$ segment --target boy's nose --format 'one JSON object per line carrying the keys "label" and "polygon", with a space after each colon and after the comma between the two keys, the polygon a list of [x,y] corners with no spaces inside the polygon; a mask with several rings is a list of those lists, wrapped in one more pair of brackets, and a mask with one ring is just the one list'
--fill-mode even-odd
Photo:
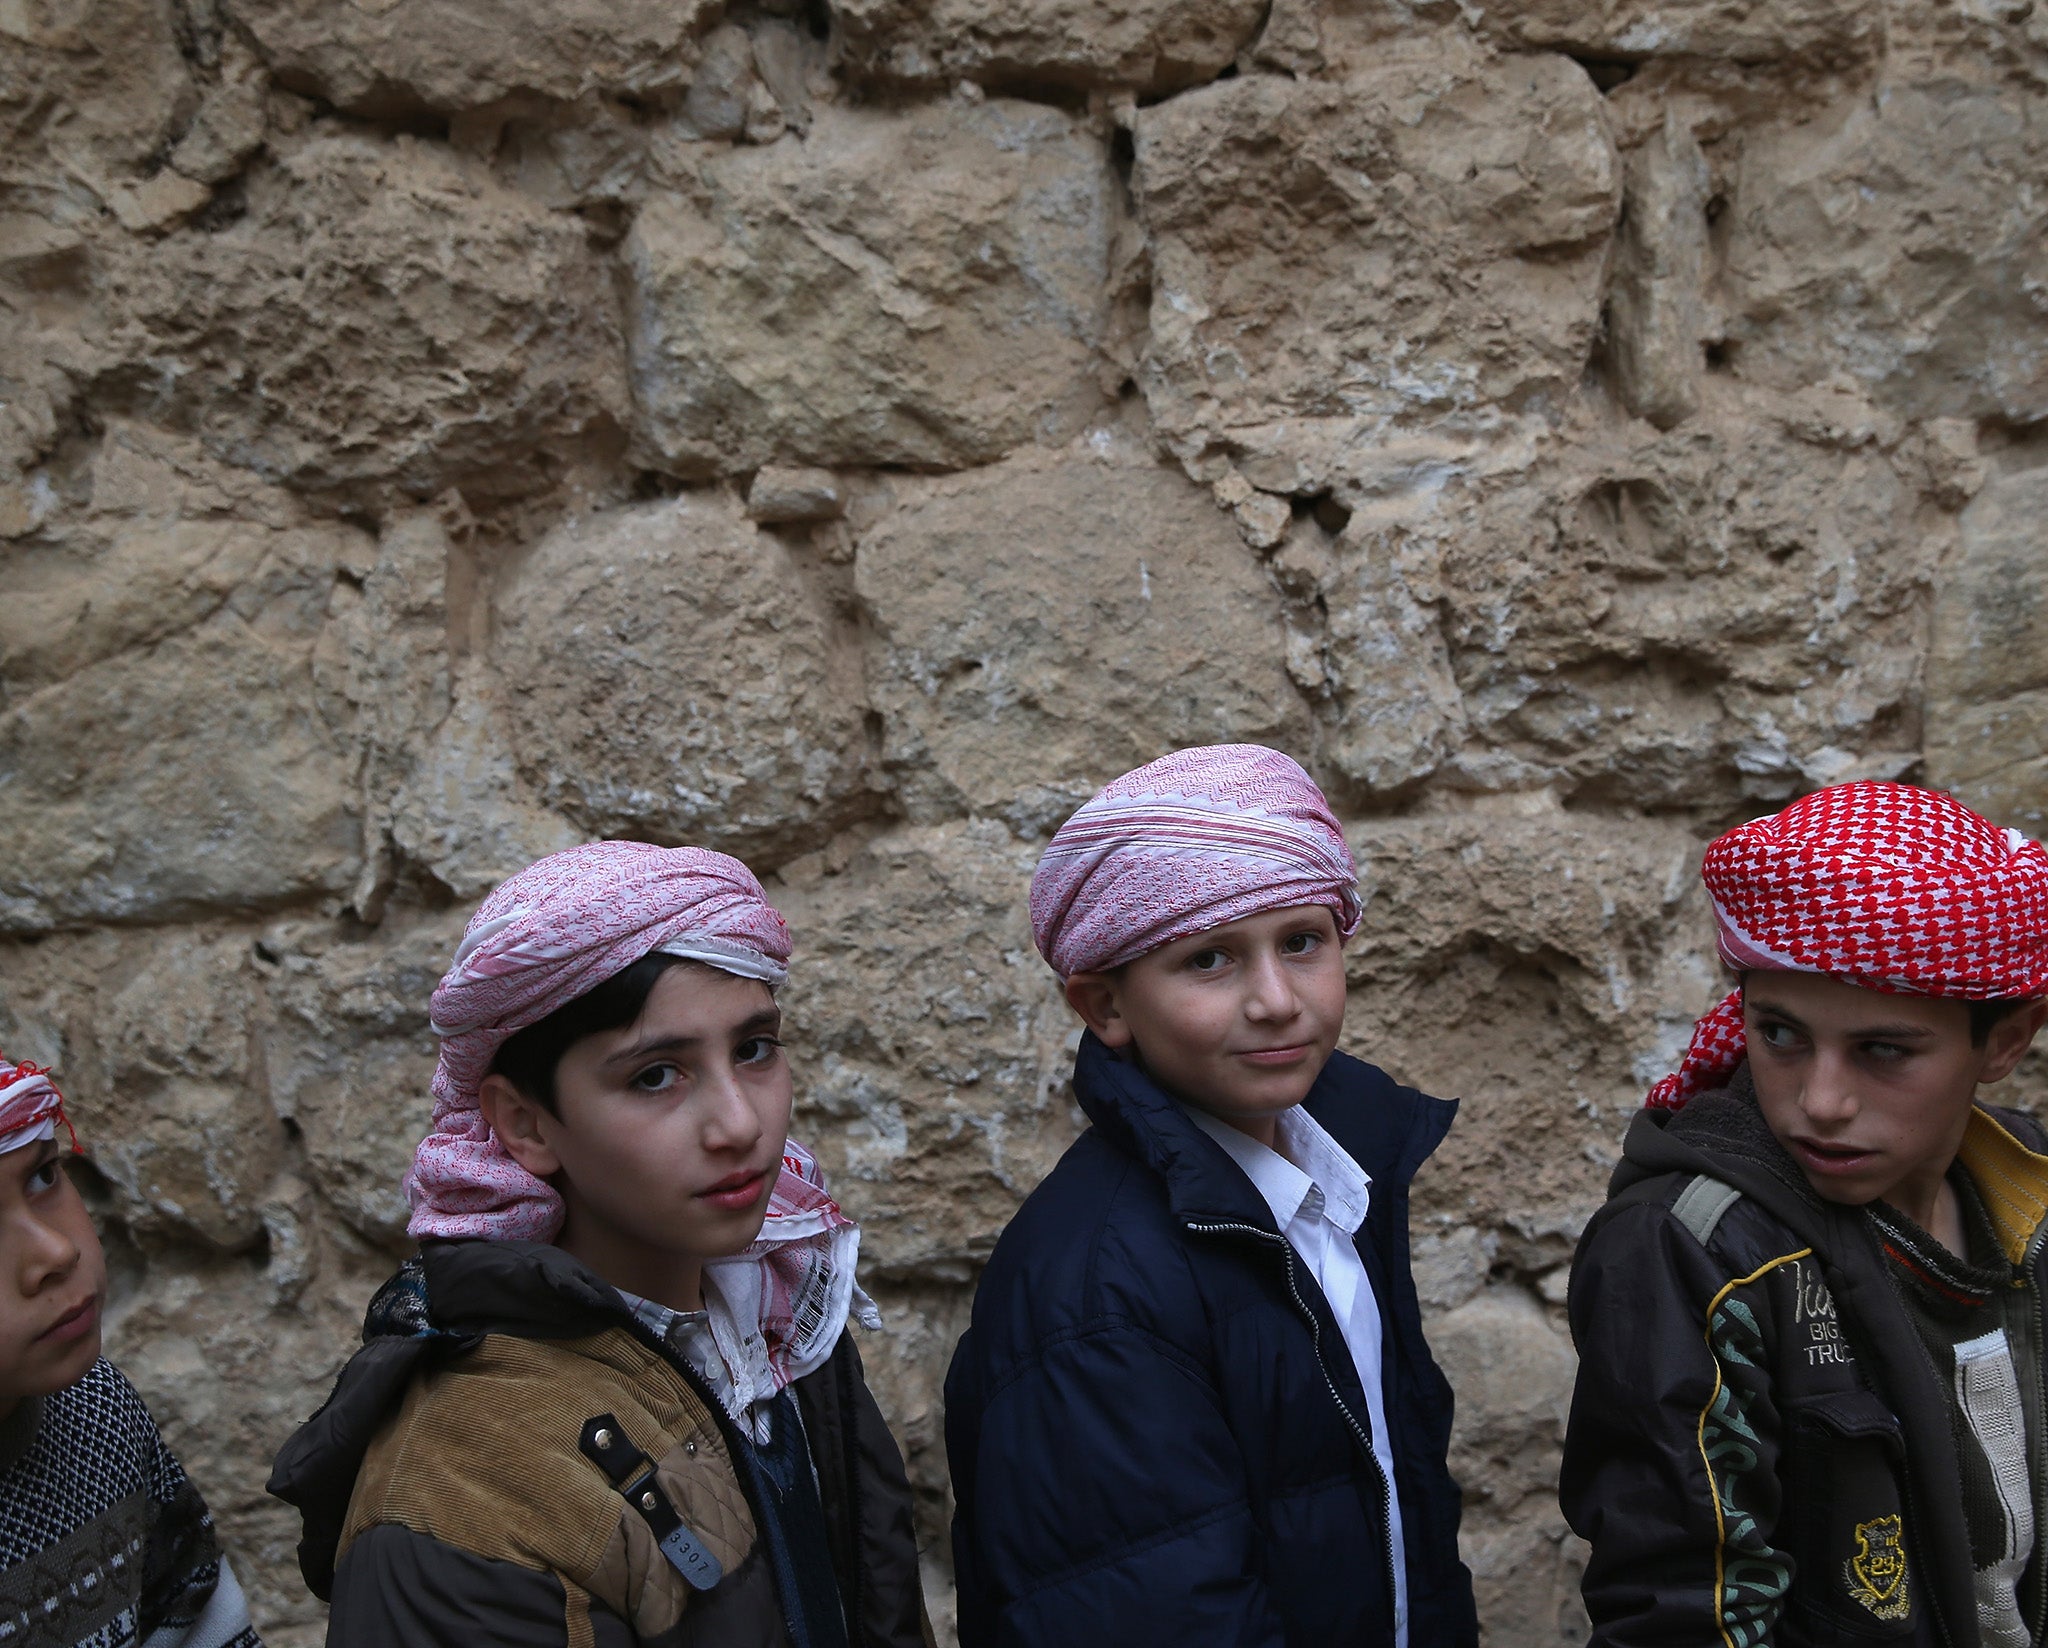
{"label": "boy's nose", "polygon": [[1251,967],[1246,1009],[1249,1016],[1264,1020],[1291,1018],[1300,1008],[1292,981],[1277,955],[1268,954],[1258,958]]}
{"label": "boy's nose", "polygon": [[759,1138],[761,1131],[760,1121],[753,1104],[737,1080],[729,1074],[718,1086],[715,1093],[705,1095],[711,1102],[706,1106],[705,1135],[707,1144],[716,1149],[743,1150],[750,1148]]}
{"label": "boy's nose", "polygon": [[32,1297],[47,1287],[68,1277],[81,1258],[78,1244],[61,1228],[46,1223],[26,1210],[20,1210],[9,1221],[9,1235],[16,1253],[20,1288],[23,1297]]}
{"label": "boy's nose", "polygon": [[1823,1050],[1814,1058],[1801,1091],[1800,1100],[1802,1111],[1815,1123],[1836,1124],[1853,1120],[1859,1111],[1855,1075],[1844,1059]]}

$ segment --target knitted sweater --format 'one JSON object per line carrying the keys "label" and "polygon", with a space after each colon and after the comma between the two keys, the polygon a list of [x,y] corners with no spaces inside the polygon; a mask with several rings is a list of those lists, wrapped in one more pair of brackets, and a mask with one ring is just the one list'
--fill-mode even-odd
{"label": "knitted sweater", "polygon": [[2048,1517],[2041,1514],[2048,1452],[2044,1452],[2039,1301],[2001,1249],[1992,1221],[1968,1171],[1959,1164],[1950,1171],[1967,1235],[1963,1254],[1953,1253],[1898,1210],[1880,1201],[1865,1210],[1880,1239],[1890,1273],[1942,1381],[1961,1474],[1962,1500],[1976,1572],[1978,1629],[1985,1648],[2031,1648],[2030,1617],[2038,1611],[2039,1600],[2022,1595],[2022,1578],[2039,1557]]}
{"label": "knitted sweater", "polygon": [[261,1648],[239,1587],[219,1550],[208,1509],[160,1435],[139,1395],[119,1371],[102,1358],[82,1379],[45,1399],[25,1402],[0,1424],[0,1648],[124,1648],[147,1641],[149,1648]]}

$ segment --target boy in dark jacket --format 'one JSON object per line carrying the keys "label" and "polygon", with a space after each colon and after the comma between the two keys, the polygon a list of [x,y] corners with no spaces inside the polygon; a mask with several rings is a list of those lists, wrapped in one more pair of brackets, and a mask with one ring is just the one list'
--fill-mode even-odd
{"label": "boy in dark jacket", "polygon": [[1567,1517],[1592,1548],[1583,1586],[1598,1648],[1784,1648],[1870,1643],[2033,1648],[2048,1625],[2048,1404],[2044,1404],[2043,1288],[2048,1282],[2048,1136],[2025,1116],[1976,1104],[1977,1089],[2012,1071],[2048,1015],[2048,853],[1935,791],[1858,782],[1827,789],[1716,840],[1702,870],[1738,990],[1700,1022],[1681,1070],[1658,1085],[1629,1132],[1608,1203],[1587,1228],[1574,1267],[1569,1310],[1581,1357],[1560,1490]]}
{"label": "boy in dark jacket", "polygon": [[64,1171],[55,1129],[65,1121],[60,1095],[45,1071],[0,1059],[0,1642],[12,1648],[260,1648],[241,1591],[217,1543],[210,1514],[132,1386],[99,1352],[107,1276],[105,1258],[84,1202]]}
{"label": "boy in dark jacket", "polygon": [[1361,915],[1351,854],[1320,792],[1294,761],[1253,745],[1181,751],[1116,780],[1060,828],[1032,880],[1036,940],[1085,1024],[1073,1088],[1092,1125],[1021,1208],[995,1247],[946,1386],[948,1449],[958,1506],[954,1530],[962,1647],[1174,1644],[1178,1648],[1460,1648],[1477,1640],[1470,1579],[1457,1554],[1458,1492],[1445,1467],[1452,1397],[1424,1342],[1408,1261],[1407,1185],[1447,1130],[1454,1110],[1335,1050],[1346,1001],[1341,947]]}
{"label": "boy in dark jacket", "polygon": [[540,860],[485,899],[431,1002],[440,1048],[434,1122],[408,1181],[421,1252],[374,1300],[364,1339],[327,1405],[282,1450],[270,1488],[304,1512],[301,1565],[315,1594],[332,1597],[329,1644],[512,1648],[701,1644],[701,1648],[920,1648],[928,1643],[905,1472],[844,1329],[851,1311],[878,1325],[853,1276],[859,1232],[825,1193],[811,1157],[785,1135],[793,1096],[773,990],[787,977],[788,931],[745,866],[719,853],[601,841]]}

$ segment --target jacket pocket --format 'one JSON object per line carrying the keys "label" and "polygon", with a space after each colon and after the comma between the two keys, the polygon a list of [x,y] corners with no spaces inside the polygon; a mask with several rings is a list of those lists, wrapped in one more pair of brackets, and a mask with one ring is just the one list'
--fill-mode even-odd
{"label": "jacket pocket", "polygon": [[1851,1390],[1785,1407],[1787,1464],[1781,1540],[1798,1566],[1787,1600],[1788,1635],[1816,1643],[1890,1642],[1913,1637],[1921,1619],[1920,1574],[1909,1554],[1914,1531],[1908,1524],[1904,1490],[1905,1450],[1899,1421],[1874,1394]]}

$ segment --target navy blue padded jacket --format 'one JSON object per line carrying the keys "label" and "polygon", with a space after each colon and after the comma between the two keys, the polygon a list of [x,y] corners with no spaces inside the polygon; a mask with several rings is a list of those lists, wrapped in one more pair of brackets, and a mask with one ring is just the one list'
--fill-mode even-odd
{"label": "navy blue padded jacket", "polygon": [[[1331,1310],[1248,1178],[1161,1088],[1088,1035],[1078,1055],[1074,1090],[1092,1125],[1024,1204],[996,1245],[946,1385],[946,1439],[958,1506],[954,1526],[961,1648],[1127,1648],[1166,1642],[1181,1648],[1379,1648],[1394,1641],[1391,1573],[1382,1476],[1370,1453],[1365,1393]],[[1456,1551],[1460,1495],[1446,1468],[1453,1395],[1426,1347],[1409,1266],[1408,1183],[1450,1126],[1456,1106],[1400,1086],[1376,1068],[1336,1053],[1305,1100],[1309,1112],[1372,1177],[1370,1212],[1357,1241],[1383,1315],[1385,1392],[1406,1550],[1411,1648],[1469,1648],[1478,1638],[1470,1578]]]}

